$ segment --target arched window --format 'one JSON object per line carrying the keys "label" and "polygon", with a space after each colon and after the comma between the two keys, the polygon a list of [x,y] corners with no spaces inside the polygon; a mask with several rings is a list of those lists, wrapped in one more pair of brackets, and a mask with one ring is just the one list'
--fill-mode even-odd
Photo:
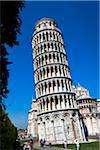
{"label": "arched window", "polygon": [[52,106],[53,98],[51,96],[51,104],[50,102],[51,106],[51,110],[52,110]]}
{"label": "arched window", "polygon": [[46,38],[48,42],[48,32],[46,32]]}
{"label": "arched window", "polygon": [[43,40],[45,40],[45,36],[43,31]]}
{"label": "arched window", "polygon": [[59,63],[59,57],[57,52],[57,60]]}
{"label": "arched window", "polygon": [[53,67],[51,67],[51,77],[53,72]]}
{"label": "arched window", "polygon": [[53,91],[55,87],[56,86],[55,81],[53,81]]}
{"label": "arched window", "polygon": [[51,82],[49,82],[49,91],[50,93],[51,83]]}
{"label": "arched window", "polygon": [[49,54],[49,60],[51,60],[51,54]]}
{"label": "arched window", "polygon": [[37,37],[37,44],[38,42],[39,38],[38,40],[38,34]]}
{"label": "arched window", "polygon": [[53,43],[51,43],[51,47],[53,50]]}
{"label": "arched window", "polygon": [[42,71],[40,69],[40,76],[42,80]]}
{"label": "arched window", "polygon": [[50,40],[52,37],[52,33],[50,31]]}
{"label": "arched window", "polygon": [[48,50],[50,47],[50,43],[48,43]]}
{"label": "arched window", "polygon": [[55,33],[53,31],[53,37],[55,40]]}
{"label": "arched window", "polygon": [[68,99],[69,105],[71,108],[70,96],[68,94]]}
{"label": "arched window", "polygon": [[41,44],[41,49],[40,47],[41,50],[41,52],[42,54],[42,50],[43,46]]}
{"label": "arched window", "polygon": [[51,22],[49,22],[50,27],[51,26]]}
{"label": "arched window", "polygon": [[43,84],[41,84],[42,93],[43,95]]}
{"label": "arched window", "polygon": [[55,61],[55,54],[53,54],[53,58]]}
{"label": "arched window", "polygon": [[55,66],[55,74],[57,74],[57,66]]}
{"label": "arched window", "polygon": [[44,62],[44,57],[42,55],[42,66]]}
{"label": "arched window", "polygon": [[57,110],[58,99],[56,95],[55,98],[55,107]]}
{"label": "arched window", "polygon": [[66,89],[68,92],[67,81],[67,80],[65,80]]}
{"label": "arched window", "polygon": [[57,38],[57,41],[59,41],[58,35],[56,33]]}
{"label": "arched window", "polygon": [[47,60],[47,55],[45,55],[45,59]]}
{"label": "arched window", "polygon": [[64,89],[64,85],[63,80],[61,80],[62,88],[62,92]]}
{"label": "arched window", "polygon": [[45,69],[43,67],[43,77],[45,77]]}
{"label": "arched window", "polygon": [[59,66],[59,71],[61,76],[61,66]]}
{"label": "arched window", "polygon": [[46,52],[46,44],[44,44],[44,49]]}
{"label": "arched window", "polygon": [[60,46],[58,42],[58,50],[60,53]]}
{"label": "arched window", "polygon": [[58,91],[59,91],[60,85],[59,80],[57,80]]}
{"label": "arched window", "polygon": [[49,73],[49,68],[47,66],[47,78]]}
{"label": "arched window", "polygon": [[45,93],[47,89],[47,83],[45,81]]}
{"label": "arched window", "polygon": [[62,63],[62,54],[60,54],[61,61]]}
{"label": "arched window", "polygon": [[57,50],[57,46],[55,42],[55,50]]}
{"label": "arched window", "polygon": [[40,42],[41,40],[41,34],[39,34]]}

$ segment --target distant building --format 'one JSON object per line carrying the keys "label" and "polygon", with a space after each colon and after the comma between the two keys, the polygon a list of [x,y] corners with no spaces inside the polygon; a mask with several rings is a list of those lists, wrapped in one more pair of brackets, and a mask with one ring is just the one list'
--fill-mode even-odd
{"label": "distant building", "polygon": [[18,138],[21,139],[25,139],[27,135],[27,130],[25,129],[20,129],[16,130],[18,131]]}
{"label": "distant building", "polygon": [[89,91],[80,85],[78,84],[79,85],[75,87],[74,85],[73,87],[76,94],[77,104],[79,108],[79,110],[82,116],[83,116],[83,120],[86,126],[88,131],[89,137],[98,137],[100,133],[100,129],[99,131],[100,127],[100,100],[98,100],[95,98],[90,97]]}

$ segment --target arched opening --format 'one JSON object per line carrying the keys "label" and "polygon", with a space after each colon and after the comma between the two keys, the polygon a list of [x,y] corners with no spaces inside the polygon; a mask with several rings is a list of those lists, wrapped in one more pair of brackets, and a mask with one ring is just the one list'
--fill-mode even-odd
{"label": "arched opening", "polygon": [[42,55],[42,66],[44,63],[44,57]]}
{"label": "arched opening", "polygon": [[41,40],[41,34],[39,34],[40,42]]}
{"label": "arched opening", "polygon": [[43,40],[45,40],[45,36],[43,31]]}
{"label": "arched opening", "polygon": [[46,38],[48,42],[48,32],[46,32]]}
{"label": "arched opening", "polygon": [[50,43],[48,43],[48,50],[50,47]]}
{"label": "arched opening", "polygon": [[42,93],[43,95],[43,84],[41,84]]}
{"label": "arched opening", "polygon": [[45,94],[47,91],[47,83],[45,81]]}
{"label": "arched opening", "polygon": [[49,68],[47,66],[47,78],[49,73]]}
{"label": "arched opening", "polygon": [[45,79],[45,69],[43,67],[43,76]]}
{"label": "arched opening", "polygon": [[64,84],[62,79],[61,81],[62,87],[62,91],[64,91]]}
{"label": "arched opening", "polygon": [[50,101],[51,101],[50,105],[52,111],[53,108],[53,99],[52,96]]}
{"label": "arched opening", "polygon": [[58,100],[57,96],[55,96],[55,97],[55,107],[57,110]]}
{"label": "arched opening", "polygon": [[60,97],[60,105],[62,109],[62,104],[63,100],[61,94]]}
{"label": "arched opening", "polygon": [[51,43],[51,47],[53,50],[53,43]]}
{"label": "arched opening", "polygon": [[58,79],[57,82],[58,92],[60,89],[60,84]]}
{"label": "arched opening", "polygon": [[49,54],[49,60],[51,63],[51,54]]}
{"label": "arched opening", "polygon": [[55,50],[57,50],[57,46],[55,42]]}
{"label": "arched opening", "polygon": [[50,40],[52,37],[52,33],[50,31]]}
{"label": "arched opening", "polygon": [[53,67],[51,67],[51,77],[53,73]]}
{"label": "arched opening", "polygon": [[56,87],[55,81],[53,81],[53,91],[55,91],[55,85]]}
{"label": "arched opening", "polygon": [[45,55],[45,61],[47,65],[47,55]]}
{"label": "arched opening", "polygon": [[58,71],[57,70],[57,66],[55,66],[55,72],[56,76]]}
{"label": "arched opening", "polygon": [[51,82],[49,82],[49,94],[51,91]]}
{"label": "arched opening", "polygon": [[57,60],[59,63],[59,57],[57,52]]}
{"label": "arched opening", "polygon": [[55,33],[53,31],[53,39],[55,39]]}
{"label": "arched opening", "polygon": [[61,76],[61,66],[59,66],[59,72]]}
{"label": "arched opening", "polygon": [[44,51],[46,51],[46,44],[44,44]]}
{"label": "arched opening", "polygon": [[42,80],[42,71],[40,69],[40,77]]}

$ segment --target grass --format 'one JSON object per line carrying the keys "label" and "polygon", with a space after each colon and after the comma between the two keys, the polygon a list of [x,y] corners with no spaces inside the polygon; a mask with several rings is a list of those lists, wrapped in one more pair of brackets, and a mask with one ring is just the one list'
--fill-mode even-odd
{"label": "grass", "polygon": [[80,149],[81,150],[99,150],[100,146],[99,148],[99,140],[98,142],[94,142],[81,144]]}
{"label": "grass", "polygon": [[[100,146],[99,141],[95,141],[97,142],[84,143],[80,144],[80,150],[99,150],[100,149],[99,144]],[[75,150],[76,150],[76,145],[74,144],[69,144],[68,147],[68,149]],[[58,144],[53,146],[60,148],[64,148],[63,144]],[[40,150],[37,148],[33,148],[33,150]]]}
{"label": "grass", "polygon": [[[86,143],[80,144],[80,150],[99,150],[100,146],[99,148],[99,141],[95,141],[97,142]],[[76,145],[74,144],[69,144],[68,147],[68,149],[76,150]],[[60,145],[53,145],[60,148],[63,148],[63,144],[58,144]]]}

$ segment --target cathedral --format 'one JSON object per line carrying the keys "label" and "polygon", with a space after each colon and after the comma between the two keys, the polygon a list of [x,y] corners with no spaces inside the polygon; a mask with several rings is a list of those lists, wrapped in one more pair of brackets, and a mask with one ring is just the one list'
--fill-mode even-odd
{"label": "cathedral", "polygon": [[98,122],[100,118],[100,102],[95,99],[90,97],[88,90],[79,85],[77,87],[73,86],[72,79],[70,73],[70,68],[68,64],[68,61],[64,44],[62,32],[61,31],[54,20],[50,18],[43,18],[37,22],[35,26],[35,30],[32,36],[32,48],[33,52],[34,72],[36,99],[32,99],[32,104],[31,108],[28,113],[28,135],[31,135],[33,138],[44,139],[49,143],[56,144],[62,144],[65,140],[69,143],[75,143],[76,138],[80,143],[88,141],[88,136],[98,136],[99,132],[99,126]]}

